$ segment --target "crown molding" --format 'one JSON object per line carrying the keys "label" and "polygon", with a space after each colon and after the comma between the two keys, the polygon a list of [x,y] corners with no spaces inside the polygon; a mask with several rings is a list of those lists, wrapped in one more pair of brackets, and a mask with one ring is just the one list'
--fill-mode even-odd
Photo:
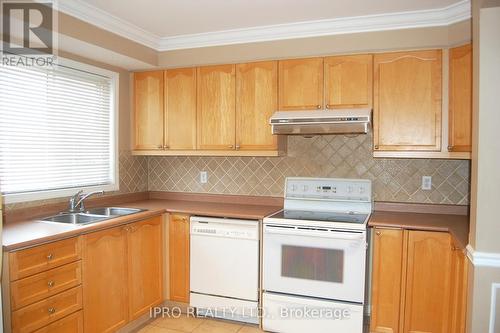
{"label": "crown molding", "polygon": [[274,25],[256,27],[167,37],[160,37],[80,0],[65,0],[58,2],[59,10],[65,13],[126,38],[159,51],[165,51],[194,48],[281,40],[355,33],[441,26],[445,26],[471,18],[471,0],[464,0],[446,7],[435,9],[362,16],[341,18]]}
{"label": "crown molding", "polygon": [[475,251],[473,247],[469,243],[466,247],[467,256],[474,266],[496,267],[500,267],[500,253],[485,252],[481,252]]}

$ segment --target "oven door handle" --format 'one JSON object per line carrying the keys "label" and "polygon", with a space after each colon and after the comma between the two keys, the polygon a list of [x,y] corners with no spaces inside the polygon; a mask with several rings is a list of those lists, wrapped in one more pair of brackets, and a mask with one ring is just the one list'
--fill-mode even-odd
{"label": "oven door handle", "polygon": [[295,235],[298,236],[307,236],[327,238],[335,239],[348,240],[358,240],[360,241],[365,239],[365,232],[342,232],[330,230],[319,230],[301,229],[291,228],[276,226],[270,226],[268,225],[264,227],[264,233],[267,234]]}

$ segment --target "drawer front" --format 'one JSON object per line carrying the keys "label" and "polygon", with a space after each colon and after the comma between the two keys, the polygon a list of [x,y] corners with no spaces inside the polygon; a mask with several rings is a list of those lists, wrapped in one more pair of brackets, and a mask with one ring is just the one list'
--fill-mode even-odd
{"label": "drawer front", "polygon": [[9,253],[10,269],[10,277],[11,281],[15,280],[57,267],[80,259],[81,255],[81,251],[80,238],[72,238],[63,240]]}
{"label": "drawer front", "polygon": [[79,311],[74,313],[59,320],[34,332],[35,333],[83,333],[83,311]]}
{"label": "drawer front", "polygon": [[16,310],[20,308],[53,295],[81,284],[81,260],[73,263],[68,264],[28,277],[15,281],[11,283],[11,305],[13,310]]}
{"label": "drawer front", "polygon": [[17,310],[12,313],[12,328],[14,333],[27,333],[43,327],[60,319],[72,313],[82,309],[82,290],[81,285],[72,289],[63,292],[59,294]]}

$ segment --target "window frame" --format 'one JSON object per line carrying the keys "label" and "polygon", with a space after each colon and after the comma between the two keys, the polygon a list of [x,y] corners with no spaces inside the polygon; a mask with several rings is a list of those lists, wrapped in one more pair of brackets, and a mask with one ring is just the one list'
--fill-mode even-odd
{"label": "window frame", "polygon": [[68,197],[76,193],[81,190],[85,192],[96,191],[103,191],[107,192],[119,190],[119,73],[99,67],[58,56],[56,64],[78,70],[87,72],[98,75],[105,76],[111,79],[111,99],[110,103],[111,127],[110,146],[112,147],[111,151],[112,171],[110,184],[67,188],[61,189],[30,192],[5,194],[0,193],[3,198],[4,204],[17,203],[42,200],[54,199]]}

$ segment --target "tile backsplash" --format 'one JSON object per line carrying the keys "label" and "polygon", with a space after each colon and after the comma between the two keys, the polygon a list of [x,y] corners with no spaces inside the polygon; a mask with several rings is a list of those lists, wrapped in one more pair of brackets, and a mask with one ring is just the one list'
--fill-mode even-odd
{"label": "tile backsplash", "polygon": [[[282,196],[285,176],[294,176],[354,178],[367,178],[373,181],[374,196],[376,201],[408,202],[467,205],[469,200],[469,185],[470,165],[469,161],[457,160],[415,159],[375,159],[372,155],[371,135],[345,136],[326,135],[307,138],[299,136],[288,136],[288,155],[281,157],[148,157],[148,190],[159,191],[189,192],[227,194]],[[421,190],[422,176],[432,176],[432,190]],[[208,171],[208,183],[199,184],[199,171]]]}

